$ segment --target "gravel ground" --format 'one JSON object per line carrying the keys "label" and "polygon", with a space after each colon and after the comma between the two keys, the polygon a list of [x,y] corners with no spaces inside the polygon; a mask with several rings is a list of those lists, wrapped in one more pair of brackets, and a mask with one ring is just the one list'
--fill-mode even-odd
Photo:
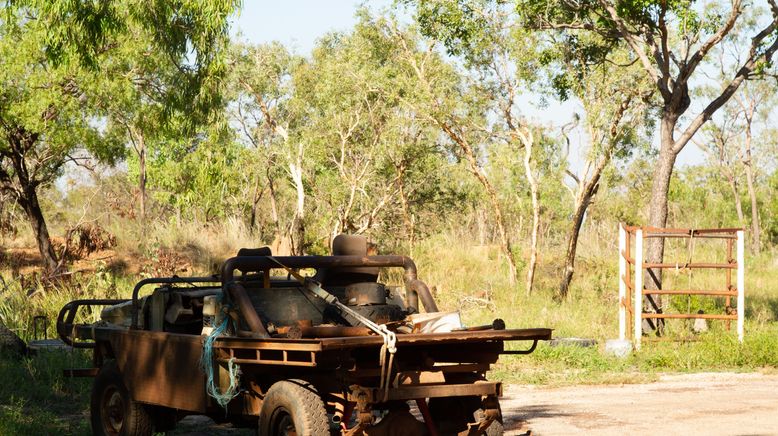
{"label": "gravel ground", "polygon": [[540,387],[511,385],[506,387],[501,404],[506,421],[506,435],[574,435],[581,434],[614,435],[778,435],[778,375],[719,373],[700,373],[696,374],[664,376],[657,383],[629,385],[578,386],[552,389]]}

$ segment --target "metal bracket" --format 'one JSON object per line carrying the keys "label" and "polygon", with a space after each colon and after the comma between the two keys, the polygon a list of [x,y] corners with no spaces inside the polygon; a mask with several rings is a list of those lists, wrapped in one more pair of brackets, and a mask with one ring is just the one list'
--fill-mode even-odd
{"label": "metal bracket", "polygon": [[499,353],[500,354],[511,355],[519,355],[530,354],[536,349],[538,342],[536,338],[533,342],[533,343],[529,349],[525,350],[504,350]]}

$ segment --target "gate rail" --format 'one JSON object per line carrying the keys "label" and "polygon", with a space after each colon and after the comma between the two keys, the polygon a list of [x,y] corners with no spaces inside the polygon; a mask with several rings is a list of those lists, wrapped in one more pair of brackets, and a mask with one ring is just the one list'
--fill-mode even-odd
{"label": "gate rail", "polygon": [[[744,231],[740,228],[700,229],[661,228],[628,226],[622,223],[619,226],[619,338],[623,340],[628,336],[628,325],[633,324],[632,337],[636,349],[640,348],[642,332],[642,319],[705,319],[726,320],[728,330],[732,319],[736,321],[739,342],[743,342],[744,300]],[[722,239],[726,241],[727,258],[725,263],[648,263],[644,261],[644,240],[650,238],[677,238]],[[706,290],[694,289],[646,289],[644,285],[644,273],[649,273],[657,282],[654,269],[723,269],[726,273],[725,289]],[[657,313],[643,313],[643,298],[644,294],[650,299],[652,295],[699,295],[717,297],[725,297],[725,314]],[[736,297],[736,311],[732,311],[731,300]],[[736,271],[736,287],[732,282],[732,271]],[[733,258],[733,245],[736,246],[736,258]],[[634,239],[634,258],[632,252],[632,239]]]}

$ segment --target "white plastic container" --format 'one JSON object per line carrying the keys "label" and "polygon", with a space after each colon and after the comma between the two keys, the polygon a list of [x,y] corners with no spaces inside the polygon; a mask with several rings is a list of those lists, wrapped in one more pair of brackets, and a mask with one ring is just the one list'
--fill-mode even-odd
{"label": "white plastic container", "polygon": [[216,295],[209,295],[204,297],[203,302],[203,328],[201,333],[204,337],[210,335],[213,330],[223,319],[222,306]]}
{"label": "white plastic container", "polygon": [[461,318],[459,312],[456,311],[452,312],[436,312],[410,315],[414,327],[412,331],[422,333],[444,333],[451,332],[456,329],[462,328]]}

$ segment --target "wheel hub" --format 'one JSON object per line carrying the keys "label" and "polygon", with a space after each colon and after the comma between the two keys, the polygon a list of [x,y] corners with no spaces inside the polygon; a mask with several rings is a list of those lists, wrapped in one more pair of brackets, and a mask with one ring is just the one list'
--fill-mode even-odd
{"label": "wheel hub", "polygon": [[124,399],[118,389],[111,387],[104,392],[101,410],[101,412],[103,427],[106,433],[112,435],[118,435],[121,431],[124,419],[125,405]]}

